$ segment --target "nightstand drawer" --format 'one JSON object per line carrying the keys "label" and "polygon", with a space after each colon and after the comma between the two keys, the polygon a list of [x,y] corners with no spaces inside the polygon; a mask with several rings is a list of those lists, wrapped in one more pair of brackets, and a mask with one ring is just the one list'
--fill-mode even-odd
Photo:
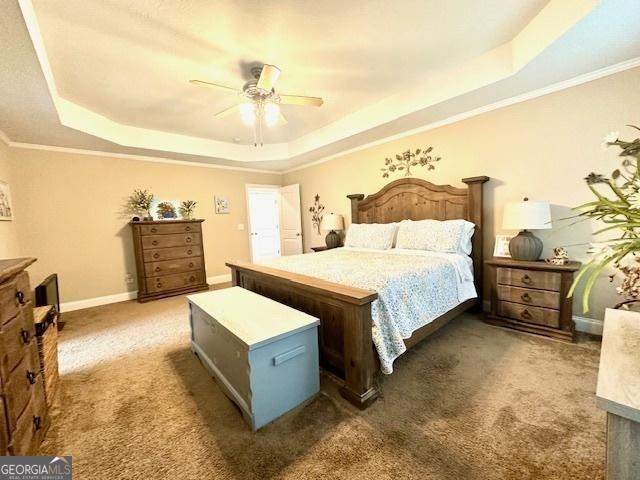
{"label": "nightstand drawer", "polygon": [[541,325],[555,328],[559,328],[559,311],[551,309],[520,304],[511,302],[498,301],[498,314],[502,316],[507,317],[531,324]]}
{"label": "nightstand drawer", "polygon": [[497,269],[497,283],[503,285],[510,285],[520,287],[530,288],[554,291],[559,291],[561,283],[561,273],[544,271],[528,270],[513,268],[507,268],[501,267]]}
{"label": "nightstand drawer", "polygon": [[537,290],[529,288],[524,288],[505,285],[497,285],[497,296],[499,300],[554,309],[560,309],[560,292],[545,290]]}

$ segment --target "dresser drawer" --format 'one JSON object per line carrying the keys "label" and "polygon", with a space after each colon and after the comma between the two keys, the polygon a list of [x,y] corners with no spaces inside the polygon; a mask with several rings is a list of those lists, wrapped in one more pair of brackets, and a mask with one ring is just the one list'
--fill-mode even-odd
{"label": "dresser drawer", "polygon": [[151,235],[141,237],[142,244],[144,249],[153,248],[161,248],[195,245],[201,245],[201,233],[190,233],[188,234]]}
{"label": "dresser drawer", "polygon": [[189,223],[187,224],[181,223],[179,224],[169,224],[147,225],[140,226],[140,231],[141,235],[169,234],[192,233],[194,232],[199,233],[201,230],[201,223]]}
{"label": "dresser drawer", "polygon": [[151,262],[169,260],[183,258],[202,257],[203,251],[201,245],[194,245],[192,246],[186,246],[170,248],[154,249],[145,250],[143,254],[144,262]]}
{"label": "dresser drawer", "polygon": [[497,285],[497,296],[499,300],[554,309],[560,309],[560,293],[558,292],[546,290],[539,290],[502,285]]}
{"label": "dresser drawer", "polygon": [[31,340],[35,334],[35,329],[33,321],[33,310],[30,302],[18,310],[18,314],[12,319],[1,327],[0,332],[0,344],[2,347],[2,372],[6,376],[14,369],[25,355],[31,344]]}
{"label": "dresser drawer", "polygon": [[193,287],[204,284],[205,282],[204,275],[202,271],[192,272],[182,274],[170,275],[146,279],[147,292],[151,293],[155,293],[184,288]]}
{"label": "dresser drawer", "polygon": [[197,270],[201,270],[203,266],[203,261],[202,257],[197,257],[193,258],[186,258],[171,260],[156,262],[145,263],[145,277],[153,277],[186,272]]}
{"label": "dresser drawer", "polygon": [[31,300],[31,291],[29,283],[28,272],[24,271],[19,274],[13,280],[0,285],[0,324],[7,322],[16,315],[20,306],[25,304]]}
{"label": "dresser drawer", "polygon": [[503,301],[498,301],[498,314],[502,316],[507,317],[531,324],[539,325],[556,328],[559,328],[559,311],[551,309],[525,305]]}
{"label": "dresser drawer", "polygon": [[507,268],[501,267],[497,269],[497,283],[499,284],[538,289],[554,291],[559,291],[561,283],[561,273],[543,271],[516,269],[518,268]]}
{"label": "dresser drawer", "polygon": [[10,453],[15,456],[19,456],[34,455],[38,453],[38,448],[44,437],[48,424],[48,419],[44,395],[42,388],[42,382],[39,378],[33,389],[33,394],[24,410],[16,420],[15,427],[9,447]]}
{"label": "dresser drawer", "polygon": [[37,362],[37,351],[34,341],[30,346],[30,350],[23,358],[19,364],[9,375],[7,382],[3,387],[8,419],[9,427],[11,431],[15,428],[16,421],[27,405],[31,397],[35,385],[39,383],[42,390],[42,382],[40,372],[39,364],[34,362],[34,358],[31,351],[35,352],[35,362]]}

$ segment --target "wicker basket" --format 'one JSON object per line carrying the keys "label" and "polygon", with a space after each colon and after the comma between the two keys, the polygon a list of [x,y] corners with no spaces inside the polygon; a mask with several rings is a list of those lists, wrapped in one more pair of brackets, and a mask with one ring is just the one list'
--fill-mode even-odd
{"label": "wicker basket", "polygon": [[36,326],[36,338],[40,364],[40,368],[44,382],[45,397],[47,405],[50,408],[55,398],[59,383],[58,362],[58,351],[57,346],[58,342],[57,319],[57,314],[52,306],[34,308],[34,322]]}

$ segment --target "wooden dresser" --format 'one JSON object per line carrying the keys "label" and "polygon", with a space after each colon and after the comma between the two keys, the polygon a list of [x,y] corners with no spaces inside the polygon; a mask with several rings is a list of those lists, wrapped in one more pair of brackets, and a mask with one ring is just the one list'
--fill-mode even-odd
{"label": "wooden dresser", "polygon": [[34,262],[36,258],[21,258],[23,259],[0,260],[0,363],[0,374],[2,389],[2,400],[0,406],[0,455],[35,455],[49,425],[44,390],[44,385],[41,373],[35,334],[32,297],[28,273],[24,270]]}
{"label": "wooden dresser", "polygon": [[564,340],[573,341],[574,327],[572,317],[572,299],[567,297],[575,272],[581,267],[578,261],[559,266],[549,264],[543,261],[518,261],[508,258],[494,258],[485,262],[489,272],[491,300],[490,310],[486,317],[488,323]]}
{"label": "wooden dresser", "polygon": [[138,301],[143,302],[169,296],[209,289],[207,288],[201,226],[203,220],[169,220],[165,221],[147,221],[131,222],[136,261],[138,288]]}

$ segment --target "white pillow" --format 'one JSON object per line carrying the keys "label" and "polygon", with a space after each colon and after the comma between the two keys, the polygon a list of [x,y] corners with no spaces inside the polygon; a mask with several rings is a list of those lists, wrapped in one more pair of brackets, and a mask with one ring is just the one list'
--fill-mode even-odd
{"label": "white pillow", "polygon": [[446,221],[430,220],[415,221],[405,220],[400,223],[397,236],[396,248],[405,249],[425,250],[438,252],[451,253],[460,253],[471,254],[471,240],[475,226],[473,223],[463,220],[450,220]]}
{"label": "white pillow", "polygon": [[394,223],[389,224],[351,224],[348,229],[345,240],[345,247],[350,247],[367,248],[383,250],[391,249],[393,244],[398,225]]}

